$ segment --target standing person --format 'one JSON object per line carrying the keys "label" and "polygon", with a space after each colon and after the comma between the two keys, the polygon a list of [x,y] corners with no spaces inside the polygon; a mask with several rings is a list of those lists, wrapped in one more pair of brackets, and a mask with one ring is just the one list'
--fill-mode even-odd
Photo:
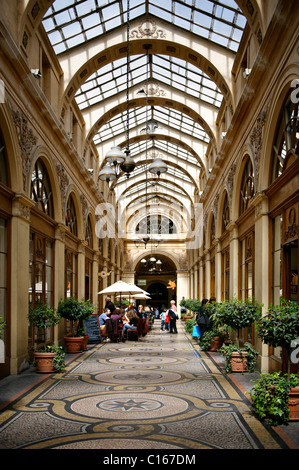
{"label": "standing person", "polygon": [[177,308],[175,304],[175,300],[171,300],[170,303],[170,309],[174,311],[175,313],[177,312]]}
{"label": "standing person", "polygon": [[109,308],[109,309],[112,315],[113,311],[114,313],[115,308],[116,308],[114,304],[111,300],[111,297],[109,296],[108,295],[105,299],[106,305],[105,303],[105,308]]}
{"label": "standing person", "polygon": [[169,331],[170,325],[169,320],[170,322],[168,311],[167,309],[165,312],[165,321],[164,319],[165,330]]}
{"label": "standing person", "polygon": [[169,319],[169,323],[170,327],[169,332],[175,334],[177,334],[177,329],[176,325],[177,315],[175,311],[171,308],[168,311]]}
{"label": "standing person", "polygon": [[165,322],[166,310],[167,309],[162,309],[161,316],[161,326],[160,331],[164,331]]}
{"label": "standing person", "polygon": [[208,303],[209,302],[208,299],[203,299],[202,302],[201,306],[199,308],[196,318],[196,322],[200,329],[201,333],[201,338],[207,329],[208,329],[209,325],[209,318],[207,314],[206,313],[206,306]]}

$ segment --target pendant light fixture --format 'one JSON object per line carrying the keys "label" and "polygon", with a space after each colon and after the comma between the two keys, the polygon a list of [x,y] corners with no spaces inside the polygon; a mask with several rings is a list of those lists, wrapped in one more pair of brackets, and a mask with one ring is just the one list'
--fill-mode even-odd
{"label": "pendant light fixture", "polygon": [[108,151],[105,157],[106,162],[111,163],[113,167],[107,164],[102,169],[99,174],[99,179],[109,182],[119,177],[122,171],[126,173],[127,178],[129,178],[130,174],[135,168],[136,165],[134,161],[130,156],[129,143],[129,91],[130,69],[130,53],[129,49],[130,5],[130,0],[127,0],[127,55],[126,78],[126,149],[124,153],[120,147],[116,146],[112,147],[110,151]]}

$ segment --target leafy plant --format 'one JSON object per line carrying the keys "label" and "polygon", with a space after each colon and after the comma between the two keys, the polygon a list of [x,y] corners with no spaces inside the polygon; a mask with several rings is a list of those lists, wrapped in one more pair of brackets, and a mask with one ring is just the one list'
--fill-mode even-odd
{"label": "leafy plant", "polygon": [[[259,319],[257,323],[257,334],[265,343],[275,347],[279,346],[287,349],[289,355],[292,341],[299,337],[299,306],[293,302],[281,299],[280,305],[275,306],[271,304],[268,309],[266,315]],[[290,362],[288,359],[288,375],[290,372]]]}
{"label": "leafy plant", "polygon": [[53,357],[52,363],[53,367],[58,371],[56,372],[63,372],[65,369],[65,352],[64,352],[62,347],[61,346],[51,345],[46,345],[45,348],[33,348],[31,349],[35,352],[43,352],[50,353],[54,352],[55,354],[54,359]]}
{"label": "leafy plant", "polygon": [[73,297],[69,297],[60,301],[58,305],[58,311],[62,317],[70,321],[71,323],[71,334],[73,337],[78,336],[79,332],[75,330],[75,324],[78,320],[81,329],[83,325],[83,320],[88,319],[91,314],[92,314],[94,310],[94,306],[90,302],[89,300],[81,302]]}
{"label": "leafy plant", "polygon": [[250,395],[252,400],[252,406],[255,413],[261,420],[267,420],[268,424],[272,426],[277,426],[283,424],[288,424],[289,418],[289,409],[288,405],[290,388],[295,387],[299,385],[299,377],[294,374],[286,375],[288,374],[282,375],[278,372],[270,374],[261,374],[261,378],[257,382],[250,391]]}
{"label": "leafy plant", "polygon": [[245,343],[243,347],[239,347],[238,345],[232,343],[228,345],[224,345],[217,351],[226,358],[225,369],[225,373],[232,373],[232,363],[231,359],[233,351],[234,352],[242,353],[246,352],[247,354],[246,359],[247,357],[246,368],[247,372],[253,372],[255,368],[256,363],[258,354],[255,350],[249,343]]}
{"label": "leafy plant", "polygon": [[[54,308],[40,302],[37,302],[34,308],[31,303],[29,307],[28,318],[31,324],[38,328],[42,328],[46,330],[49,327],[57,325],[60,321],[61,317],[59,312],[57,312]],[[47,347],[44,342],[44,350],[45,352]]]}
{"label": "leafy plant", "polygon": [[222,336],[222,332],[213,329],[205,332],[202,337],[200,337],[199,343],[202,349],[202,350],[206,351],[210,349],[211,347],[211,343],[216,336]]}
{"label": "leafy plant", "polygon": [[2,320],[4,319],[1,316],[0,318],[0,339],[2,339],[2,335],[5,327],[6,326],[6,322]]}
{"label": "leafy plant", "polygon": [[185,331],[190,334],[192,334],[193,326],[197,325],[196,324],[196,323],[195,319],[190,319],[186,321],[185,327]]}

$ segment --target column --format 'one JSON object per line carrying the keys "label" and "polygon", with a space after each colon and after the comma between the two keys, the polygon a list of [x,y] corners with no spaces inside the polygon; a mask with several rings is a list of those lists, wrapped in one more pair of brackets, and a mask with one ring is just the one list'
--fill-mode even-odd
{"label": "column", "polygon": [[215,292],[216,300],[218,301],[222,300],[221,297],[221,243],[218,239],[217,244],[215,258]]}
{"label": "column", "polygon": [[[59,301],[64,298],[65,294],[65,233],[67,229],[65,225],[59,223],[55,231],[55,261],[54,286],[54,307],[57,308]],[[54,332],[54,341],[57,346],[59,343],[59,339],[63,340],[64,333],[64,321],[61,321],[59,325],[55,327]]]}
{"label": "column", "polygon": [[229,223],[226,229],[230,231],[230,274],[229,272],[230,278],[230,298],[238,297],[238,288],[239,290],[238,281],[239,255],[238,227],[235,223]]}
{"label": "column", "polygon": [[[255,208],[255,283],[254,287],[255,291],[255,298],[259,303],[263,304],[263,308],[262,312],[266,312],[269,305],[269,261],[271,253],[271,249],[269,245],[269,220],[268,211],[269,205],[267,196],[261,192],[256,195],[253,201]],[[264,373],[268,372],[269,364],[268,345],[264,344],[257,337],[256,349],[260,352],[261,368],[261,372]]]}
{"label": "column", "polygon": [[180,303],[183,297],[188,300],[189,294],[189,275],[188,271],[182,271],[178,270],[177,273],[177,287],[176,291],[177,299],[177,304],[178,314],[180,318]]}
{"label": "column", "polygon": [[16,374],[29,367],[28,360],[28,297],[29,275],[29,246],[30,224],[30,208],[34,205],[33,201],[22,195],[16,195],[13,200],[12,205],[11,232],[11,290],[10,294],[11,312],[11,357],[10,370],[11,374]]}

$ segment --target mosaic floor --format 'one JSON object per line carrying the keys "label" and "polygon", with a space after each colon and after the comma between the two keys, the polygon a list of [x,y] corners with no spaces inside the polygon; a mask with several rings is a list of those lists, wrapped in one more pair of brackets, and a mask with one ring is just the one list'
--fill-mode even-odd
{"label": "mosaic floor", "polygon": [[155,323],[152,330],[138,342],[114,343],[93,346],[86,352],[77,357],[68,365],[65,373],[50,375],[2,411],[0,418],[0,449],[163,449],[167,450],[206,449],[276,449],[287,448],[286,444],[273,432],[261,424],[251,413],[249,401],[221,371],[210,357],[203,352],[199,352],[179,321],[177,335],[159,331],[159,323]]}

